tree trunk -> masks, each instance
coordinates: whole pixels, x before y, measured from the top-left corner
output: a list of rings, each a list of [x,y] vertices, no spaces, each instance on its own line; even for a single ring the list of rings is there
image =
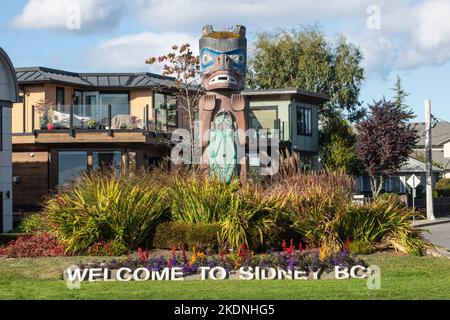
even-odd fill
[[[370,176],[371,186],[372,195],[373,199],[376,199],[381,191],[384,180],[382,176],[379,177],[379,181],[378,181],[376,176]]]

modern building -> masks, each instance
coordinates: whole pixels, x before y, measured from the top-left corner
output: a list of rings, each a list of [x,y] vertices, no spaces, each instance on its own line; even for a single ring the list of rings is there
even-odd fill
[[[38,209],[43,197],[77,177],[82,171],[112,166],[122,171],[135,167],[147,167],[157,165],[169,152],[167,135],[178,126],[177,98],[173,95],[175,83],[172,79],[149,73],[90,73],[82,74],[40,67],[16,69],[21,101],[14,104],[12,116],[13,168],[14,185],[13,189],[16,194],[14,205],[14,211],[31,211]]]
[[[0,232],[6,232],[12,229],[13,221],[12,184],[12,144],[11,127],[12,123],[11,118],[11,113],[12,104],[18,100],[18,84],[13,66],[8,56],[4,50],[0,47]]]
[[[306,91],[299,89],[275,89],[271,90],[265,90],[243,91],[242,94],[246,96],[249,102],[249,127],[257,131],[265,128],[270,136],[271,130],[278,129],[280,134],[281,147],[298,153],[300,161],[313,169],[320,169],[319,159],[318,161],[319,143],[318,110],[320,106],[328,101],[330,97],[324,94]]]
[[[21,101],[14,104],[12,118],[14,210],[24,212],[39,209],[43,197],[74,179],[83,171],[113,166],[118,170],[126,171],[132,168],[151,167],[166,159],[170,152],[169,135],[172,130],[183,125],[183,113],[175,93],[175,80],[150,73],[77,73],[41,67],[16,69]],[[282,146],[298,152],[304,161],[317,165],[318,145],[318,107],[329,99],[325,95],[294,89],[280,90],[260,90],[243,92],[249,102],[250,112],[249,126],[259,132],[263,129],[271,130],[280,128]]]

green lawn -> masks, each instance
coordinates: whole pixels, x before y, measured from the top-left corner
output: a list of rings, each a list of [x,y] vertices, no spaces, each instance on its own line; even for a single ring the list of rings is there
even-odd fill
[[[371,290],[367,289],[365,280],[331,280],[309,281],[270,280],[262,281],[217,281],[155,282],[96,282],[92,283],[82,282],[80,290],[69,290],[61,278],[62,270],[69,265],[80,261],[81,257],[20,259],[12,259],[0,260],[0,299],[450,299],[450,259],[442,258],[402,256],[391,254],[369,256],[365,258],[368,263],[380,265],[381,273],[381,290]]]

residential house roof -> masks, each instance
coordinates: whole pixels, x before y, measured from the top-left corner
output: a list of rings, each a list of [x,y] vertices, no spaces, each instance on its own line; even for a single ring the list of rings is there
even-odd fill
[[[421,173],[426,172],[426,163],[416,159],[412,157],[409,157],[408,161],[402,166],[399,172],[404,173]],[[432,170],[434,172],[444,172],[444,170],[433,165]]]
[[[153,88],[157,87],[166,88],[171,88],[175,87],[175,82],[173,78],[150,73],[77,73],[43,67],[28,67],[26,68],[16,68],[16,73],[19,84],[55,83],[64,85],[68,85],[89,88]]]
[[[450,140],[450,122],[440,121],[432,128],[431,133],[432,146],[438,146],[442,147],[442,145]],[[425,123],[421,122],[412,123],[418,132],[419,138],[417,145],[417,147],[421,147],[424,148],[425,144]]]

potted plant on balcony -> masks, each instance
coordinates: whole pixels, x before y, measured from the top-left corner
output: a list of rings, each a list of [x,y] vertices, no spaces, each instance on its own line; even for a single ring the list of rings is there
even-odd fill
[[[89,120],[86,122],[88,129],[96,129],[97,127],[97,122],[95,120],[91,119],[92,120]]]
[[[54,114],[53,110],[49,108],[46,113],[47,113],[47,126],[46,124],[47,130],[49,130],[50,131],[55,129],[55,126],[53,122],[53,114]]]
[[[35,108],[39,117],[39,121],[40,129],[43,130],[48,129],[48,125],[51,120],[51,103],[46,99],[40,98],[34,105]]]

